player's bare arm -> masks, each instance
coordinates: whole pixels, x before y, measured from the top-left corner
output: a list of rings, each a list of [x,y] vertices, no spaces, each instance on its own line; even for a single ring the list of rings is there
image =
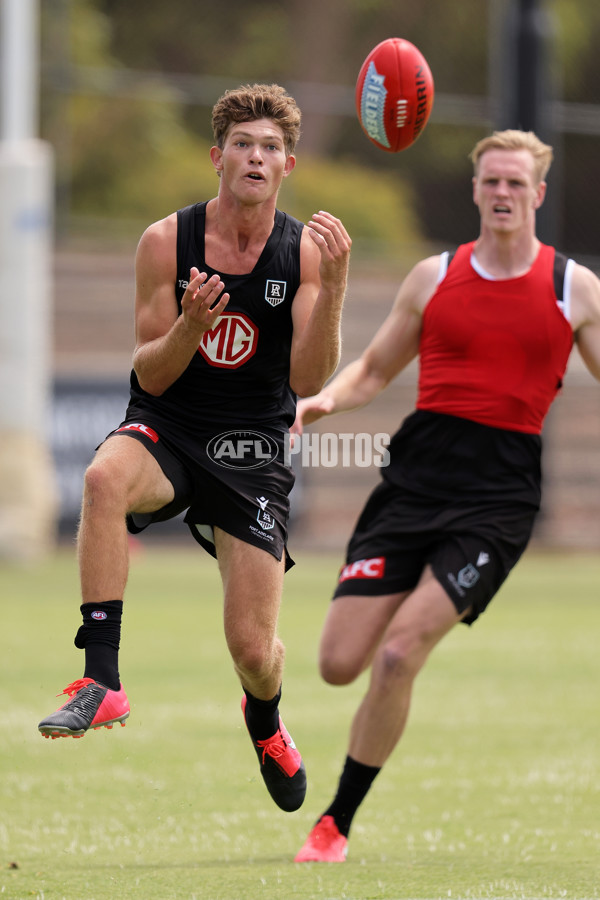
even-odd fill
[[[341,221],[327,212],[320,212],[314,215],[303,232],[301,246],[301,283],[294,299],[292,310],[293,334],[290,363],[290,383],[293,390],[301,397],[317,393],[339,364],[341,340],[340,332],[342,309],[346,291],[351,244],[351,240]]]
[[[136,344],[133,363],[141,387],[152,395],[159,396],[184,372],[197,349],[205,331],[210,329],[228,302],[229,295],[223,292],[224,285],[217,274],[210,278],[196,269],[191,270],[188,286],[182,300],[182,313],[178,313],[175,292],[177,223],[176,216],[171,216],[150,226],[144,233],[138,246],[136,257],[136,288],[135,311]]]
[[[318,395],[299,401],[296,422],[292,431],[301,434],[302,425],[308,425],[325,415],[348,411],[365,405],[375,398],[418,354],[423,312],[436,287],[440,262],[439,255],[420,261],[409,273],[400,287],[391,311],[360,358],[347,365]]]
[[[576,342],[582,358],[587,368],[596,379],[600,380],[600,281],[594,273],[584,266],[577,265],[573,273],[571,291],[571,319]]]

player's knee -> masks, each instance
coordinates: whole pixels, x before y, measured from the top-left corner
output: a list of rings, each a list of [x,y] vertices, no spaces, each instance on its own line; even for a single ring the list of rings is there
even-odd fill
[[[375,659],[373,668],[377,678],[382,682],[412,681],[424,663],[425,657],[421,650],[420,642],[406,642],[396,639],[383,643]]]
[[[322,652],[319,659],[319,669],[321,677],[326,683],[339,686],[349,684],[353,682],[361,672],[363,668],[359,661],[350,659],[347,654],[339,655]]]
[[[94,504],[102,501],[113,502],[122,495],[123,489],[119,469],[106,461],[93,461],[87,469],[84,478],[84,499],[89,504]]]
[[[242,636],[240,639],[228,638],[228,647],[236,669],[243,675],[251,679],[262,678],[272,667],[272,656],[262,644],[258,642],[249,641]]]

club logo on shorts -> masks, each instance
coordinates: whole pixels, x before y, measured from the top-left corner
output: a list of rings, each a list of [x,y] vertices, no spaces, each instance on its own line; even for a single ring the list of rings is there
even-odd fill
[[[480,578],[480,574],[472,563],[469,563],[459,571],[457,577],[457,581],[460,586],[465,589],[468,589],[474,586]]]
[[[207,454],[211,460],[221,467],[232,469],[255,469],[267,465],[278,457],[278,444],[270,437],[261,433],[253,431],[228,431],[220,434],[211,439],[207,445]]]
[[[367,579],[382,578],[385,571],[385,557],[376,557],[378,558],[363,559],[347,564],[341,571],[338,581],[340,583],[352,579]]]
[[[222,368],[236,368],[240,366],[253,356],[257,349],[258,337],[258,329],[249,317],[240,312],[225,312],[216,319],[212,328],[204,334],[198,349],[201,354],[210,365]]]
[[[277,306],[285,299],[286,289],[287,285],[285,281],[280,281],[267,279],[266,283],[265,300],[273,307]]]
[[[273,529],[275,522],[274,518],[266,509],[269,500],[264,498],[264,496],[256,499],[260,507],[257,516],[257,521],[261,528],[266,531]]]

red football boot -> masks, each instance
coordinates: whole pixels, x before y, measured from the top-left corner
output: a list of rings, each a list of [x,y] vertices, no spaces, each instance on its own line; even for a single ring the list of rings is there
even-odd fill
[[[89,728],[107,727],[111,729],[116,722],[123,726],[130,713],[130,706],[125,692],[121,684],[119,691],[113,691],[88,677],[77,680],[70,684],[61,692],[70,698],[57,710],[39,723],[38,728],[44,737],[54,739],[60,737],[82,737]]]
[[[342,862],[346,861],[348,839],[340,833],[332,816],[324,815],[316,824],[309,834],[302,848],[295,858],[294,862]]]
[[[305,769],[301,756],[280,717],[278,730],[273,736],[265,740],[252,741],[259,760],[261,773],[271,797],[282,810],[290,812],[299,809],[305,799],[307,781]],[[245,718],[247,699],[245,694],[242,699],[242,710]]]

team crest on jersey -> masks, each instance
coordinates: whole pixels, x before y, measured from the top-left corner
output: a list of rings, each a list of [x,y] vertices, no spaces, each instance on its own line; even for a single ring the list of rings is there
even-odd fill
[[[208,363],[214,366],[224,368],[237,368],[253,356],[257,349],[258,337],[258,328],[246,314],[239,312],[225,312],[215,320],[213,327],[203,335],[202,342],[197,349]]]
[[[267,279],[266,284],[265,300],[273,307],[279,305],[285,298],[287,282],[283,281]]]
[[[273,529],[275,522],[274,518],[266,509],[267,505],[269,501],[263,497],[260,498],[256,497],[259,506],[259,510],[257,516],[257,522],[264,531]]]

